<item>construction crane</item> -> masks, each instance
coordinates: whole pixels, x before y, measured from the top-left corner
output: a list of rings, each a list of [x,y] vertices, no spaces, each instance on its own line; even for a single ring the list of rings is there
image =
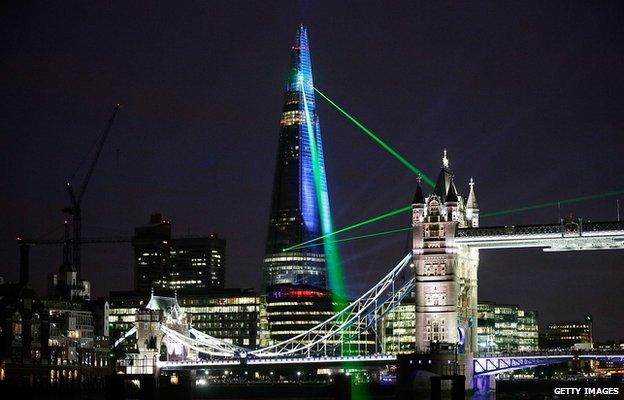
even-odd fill
[[[47,240],[29,239],[17,237],[17,240],[20,251],[20,283],[26,283],[29,279],[29,259],[30,247],[33,245],[63,245],[63,263],[70,263],[71,249],[73,246],[73,241],[70,237],[69,232],[69,224],[66,220],[64,224],[65,229],[64,238],[60,239]],[[81,239],[81,244],[98,244],[129,243],[133,240],[131,237],[101,237]]]
[[[82,239],[81,244],[103,244],[126,243],[130,243],[133,239],[129,237],[118,236],[120,237],[98,237]],[[17,239],[18,245],[58,245],[67,243],[65,239],[41,240],[33,239],[29,239],[18,237]],[[69,244],[73,244],[73,240],[70,240]]]
[[[79,279],[81,275],[81,246],[82,242],[81,233],[81,225],[82,221],[81,210],[81,204],[85,193],[98,160],[120,106],[118,103],[114,108],[112,115],[108,121],[102,134],[97,144],[96,150],[93,158],[85,176],[81,184],[78,192],[74,191],[71,182],[67,181],[65,188],[70,200],[70,206],[62,209],[64,213],[71,215],[72,219],[73,238],[71,245],[72,264],[77,273]]]

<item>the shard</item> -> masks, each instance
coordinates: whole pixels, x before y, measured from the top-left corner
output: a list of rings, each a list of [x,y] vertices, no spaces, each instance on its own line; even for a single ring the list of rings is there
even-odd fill
[[[310,285],[326,289],[327,283],[325,256],[322,241],[315,246],[287,250],[292,246],[322,236],[324,227],[331,226],[320,126],[316,108],[309,46],[306,28],[302,26],[298,30],[295,42],[291,48],[290,67],[286,84],[279,133],[279,140],[263,274],[263,287],[279,284]],[[323,227],[324,219],[328,220]]]

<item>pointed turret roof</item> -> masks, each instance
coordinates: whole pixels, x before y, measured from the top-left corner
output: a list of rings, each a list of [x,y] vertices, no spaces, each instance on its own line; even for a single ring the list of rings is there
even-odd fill
[[[180,318],[184,314],[177,300],[177,294],[173,297],[160,296],[154,295],[152,290],[151,298],[145,308],[152,310],[160,310],[167,314],[171,315],[176,320]]]
[[[421,180],[420,175],[417,180],[417,187],[414,195],[412,204],[423,204],[426,202],[425,201],[421,186]]]
[[[444,150],[444,155],[442,161],[442,167],[435,186],[433,192],[435,194],[444,202],[447,201],[446,197],[449,192],[450,187],[453,186],[455,193],[455,196],[457,196],[457,192],[456,188],[454,188],[453,175],[449,167],[449,161],[447,157],[447,152],[448,151]]]
[[[451,181],[448,192],[446,195],[445,202],[453,202],[457,203],[459,201],[456,189],[454,183]]]
[[[474,180],[471,178],[469,182],[470,190],[466,205],[467,208],[471,208],[476,209],[478,208],[476,197],[474,190]]]

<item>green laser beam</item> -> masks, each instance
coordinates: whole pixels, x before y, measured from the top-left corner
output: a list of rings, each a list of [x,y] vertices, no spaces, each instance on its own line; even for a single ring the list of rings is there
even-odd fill
[[[330,238],[331,233],[334,230],[330,208],[328,194],[324,187],[322,159],[320,145],[317,141],[316,134],[317,132],[316,127],[311,120],[305,88],[305,84],[301,78],[301,89],[304,107],[306,124],[312,159],[313,171],[318,210],[321,222],[321,226],[324,238],[323,241],[332,299],[332,305],[335,312],[342,310],[348,303],[347,298],[348,294],[346,288],[344,273],[338,247]],[[345,343],[341,339],[341,353],[344,355],[355,355],[355,349],[349,342]],[[366,399],[366,394],[364,387],[360,388],[353,382],[352,389],[355,399]],[[346,343],[346,350],[344,347]]]
[[[485,218],[523,212],[542,208],[546,208],[559,205],[572,204],[592,200],[616,196],[624,193],[624,190],[615,190],[592,195],[589,195],[537,204],[528,206],[509,209],[480,214],[480,218]],[[346,227],[327,235],[330,236],[345,232],[350,230],[400,214],[411,210],[411,204],[379,215]],[[402,228],[392,230],[336,240],[334,242],[343,242],[371,237],[379,236],[401,232]],[[313,247],[312,243],[316,242],[322,238],[318,237],[291,247],[285,250],[304,247]]]
[[[300,248],[303,246],[325,239],[331,236],[334,236],[340,233],[346,232],[359,227],[363,226],[397,215],[411,210],[412,206],[411,204],[406,206],[385,212],[381,214],[371,218],[363,220],[351,225],[315,238],[287,248],[283,249],[284,252]]]
[[[316,139],[316,128],[311,118],[307,101],[305,87],[305,82],[300,78],[301,89],[305,114],[305,120],[310,147],[317,204],[323,234],[330,234],[334,230],[333,225],[327,190],[323,186],[323,174],[324,174],[321,157],[319,153],[319,144]],[[338,247],[327,238],[324,238],[324,247],[331,291],[334,295],[345,299],[347,295],[346,287],[342,265]]]
[[[336,240],[330,243],[339,243],[369,238],[387,235],[399,233],[408,231],[413,229],[411,226],[410,227],[400,228],[368,234],[357,236]],[[319,246],[315,244],[307,245],[300,247],[303,248],[309,248]]]
[[[571,204],[592,200],[615,196],[620,194],[624,194],[624,190],[617,190],[591,195],[583,196],[538,204],[527,206],[492,212],[481,214],[482,218],[511,214],[537,209],[551,207],[560,205]]]
[[[378,136],[366,127],[360,122],[320,91],[318,88],[314,87],[314,90],[337,110],[365,133],[373,140],[412,172],[420,176],[425,183],[431,187],[435,187],[435,182],[422,171],[411,163],[403,156],[399,152],[395,150],[386,143]]]

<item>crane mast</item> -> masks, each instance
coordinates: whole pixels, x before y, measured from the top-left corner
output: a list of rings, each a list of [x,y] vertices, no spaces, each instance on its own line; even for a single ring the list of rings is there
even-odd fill
[[[113,124],[115,118],[120,107],[118,103],[114,108],[112,115],[108,121],[98,142],[94,156],[77,193],[73,189],[70,181],[66,182],[65,188],[70,201],[70,206],[63,209],[64,213],[71,215],[72,221],[73,236],[71,254],[73,267],[77,273],[79,279],[81,275],[81,225],[82,221],[81,208],[81,203],[95,168],[100,155]]]

